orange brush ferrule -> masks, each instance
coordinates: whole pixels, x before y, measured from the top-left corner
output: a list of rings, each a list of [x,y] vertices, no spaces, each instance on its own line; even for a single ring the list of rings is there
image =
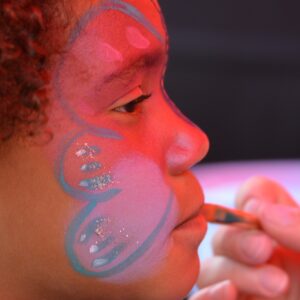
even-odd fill
[[[254,216],[246,212],[235,209],[224,207],[220,205],[206,203],[203,205],[201,213],[202,213],[208,222],[220,224],[224,224],[235,225],[251,229],[260,229],[261,225],[258,219]]]

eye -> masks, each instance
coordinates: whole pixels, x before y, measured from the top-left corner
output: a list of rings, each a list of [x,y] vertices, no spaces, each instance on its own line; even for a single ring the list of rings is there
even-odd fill
[[[126,104],[123,105],[115,108],[114,111],[125,113],[133,113],[137,110],[140,103],[146,100],[151,97],[151,94],[147,94],[149,95],[142,95],[139,97]]]
[[[138,88],[137,88],[133,90],[124,97],[117,101],[117,105],[113,110],[113,111],[123,113],[134,113],[138,111],[139,107],[140,104],[151,97],[151,94],[144,94],[139,86]]]

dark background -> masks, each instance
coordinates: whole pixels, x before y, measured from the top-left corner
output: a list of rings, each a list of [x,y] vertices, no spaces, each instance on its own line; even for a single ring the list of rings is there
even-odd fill
[[[206,161],[261,159],[300,158],[300,5],[298,1],[253,0],[249,1],[191,0],[161,0],[160,3],[165,16],[170,36],[170,57],[166,80],[166,88],[170,96],[184,113],[208,133],[211,141],[211,149]]]

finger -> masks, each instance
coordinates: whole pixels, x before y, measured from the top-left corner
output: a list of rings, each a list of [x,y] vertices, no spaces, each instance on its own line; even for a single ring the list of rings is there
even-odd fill
[[[300,251],[300,238],[299,234],[300,230],[300,209],[291,196],[282,186],[271,180],[261,177],[254,177],[246,182],[241,188],[236,199],[236,203],[238,207],[254,214],[260,219],[263,229],[272,237],[281,244],[293,250]]]
[[[237,291],[234,285],[228,280],[221,282],[213,285],[202,290],[194,294],[189,300],[221,300],[219,299],[226,300],[236,300],[237,298]]]
[[[287,274],[281,269],[271,265],[265,265],[258,267],[252,267],[245,265],[239,263],[224,257],[215,257],[204,262],[202,268],[198,283],[200,287],[206,287],[218,282],[226,280],[230,280],[235,286],[239,292],[263,297],[276,297],[281,295],[286,292],[289,284],[289,279]]]
[[[242,185],[237,194],[236,201],[236,206],[241,209],[245,206],[248,201],[252,199],[258,199],[261,201],[265,201],[271,203],[278,203],[291,205],[296,207],[297,205],[292,196],[280,185],[274,181],[261,176],[257,176],[251,178]]]
[[[235,260],[246,264],[255,265],[266,263],[270,258],[273,252],[274,244],[272,239],[262,232],[254,230],[248,231],[238,228],[233,227],[231,228],[225,228],[225,225],[222,229],[222,227],[218,230],[213,239],[212,245],[214,253],[221,256],[226,256]]]
[[[300,208],[279,204],[271,204],[256,200],[251,200],[245,205],[245,210],[255,215],[259,218],[264,231],[282,245],[294,250],[300,251]]]

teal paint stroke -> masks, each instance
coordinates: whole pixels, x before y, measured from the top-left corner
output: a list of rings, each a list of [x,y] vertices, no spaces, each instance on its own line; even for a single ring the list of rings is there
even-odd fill
[[[91,271],[86,269],[80,262],[74,251],[74,246],[76,242],[76,235],[81,225],[97,205],[98,203],[92,202],[85,207],[72,222],[69,228],[66,239],[66,251],[70,259],[75,270],[87,276],[104,278],[112,276],[117,274],[125,270],[147,252],[147,251],[152,245],[166,223],[171,211],[174,198],[172,193],[171,193],[165,209],[161,217],[159,222],[143,243],[130,255],[120,263],[110,269],[103,271]],[[111,196],[115,196],[113,193]]]

